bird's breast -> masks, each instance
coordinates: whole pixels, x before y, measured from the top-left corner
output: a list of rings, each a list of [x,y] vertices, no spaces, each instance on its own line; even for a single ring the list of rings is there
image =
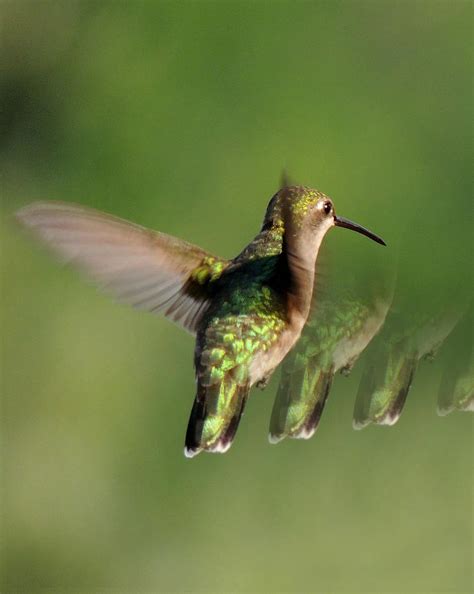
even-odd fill
[[[238,367],[240,375],[246,375],[250,386],[266,377],[280,363],[299,335],[301,328],[295,328],[293,321],[289,319],[285,301],[281,294],[270,287],[250,283],[236,287],[219,296],[219,300],[209,312],[202,330],[198,335],[196,355],[196,367],[202,372],[206,370],[206,375],[212,374],[215,366],[226,372]]]
[[[282,361],[294,345],[299,338],[305,322],[303,318],[294,318],[286,319],[277,338],[267,349],[257,352],[253,358],[249,370],[249,375],[251,386],[261,380],[270,376],[275,369]]]

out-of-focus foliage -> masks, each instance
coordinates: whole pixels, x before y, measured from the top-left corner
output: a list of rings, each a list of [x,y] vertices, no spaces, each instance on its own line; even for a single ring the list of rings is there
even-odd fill
[[[471,291],[472,185],[471,6],[470,2],[412,2],[3,2],[0,89],[2,128],[0,139],[1,196],[2,480],[2,591],[76,590],[167,591],[472,591],[472,418],[466,413],[437,417],[436,404],[443,364],[443,349],[434,363],[420,367],[400,421],[394,428],[351,429],[352,410],[360,376],[359,364],[349,379],[336,377],[320,428],[312,441],[268,445],[267,427],[278,378],[264,392],[252,394],[233,449],[224,456],[203,455],[189,462],[182,454],[184,432],[193,396],[192,339],[167,321],[111,304],[71,272],[61,270],[13,225],[10,215],[19,207],[38,198],[77,201],[179,236],[229,258],[255,235],[283,165],[295,179],[331,194],[339,214],[352,218],[382,235],[398,258],[398,308],[422,311]],[[380,264],[382,247],[338,228],[327,239],[343,276]]]

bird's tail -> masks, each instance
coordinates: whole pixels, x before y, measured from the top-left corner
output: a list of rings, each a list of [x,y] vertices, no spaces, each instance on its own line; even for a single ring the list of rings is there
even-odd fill
[[[270,423],[269,439],[271,443],[276,443],[287,437],[298,439],[309,439],[315,432],[318,426],[331,386],[334,373],[334,368],[323,369],[320,365],[321,361],[309,359],[306,365],[295,371],[290,372],[283,370],[280,383],[273,407]]]
[[[355,404],[353,418],[353,428],[361,429],[372,423],[380,425],[393,425],[398,421],[403,409],[415,374],[419,359],[416,353],[407,351],[402,347],[391,349],[380,354],[375,361],[371,361],[364,371],[358,391]]]
[[[237,384],[231,373],[221,382],[210,386],[204,385],[198,381],[198,388],[191,412],[185,440],[185,456],[193,457],[202,451],[217,453],[225,453],[231,446],[244,410],[249,391],[249,383]]]

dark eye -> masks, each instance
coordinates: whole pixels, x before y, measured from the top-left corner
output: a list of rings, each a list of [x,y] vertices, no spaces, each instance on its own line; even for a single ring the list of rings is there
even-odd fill
[[[326,215],[328,215],[331,213],[332,209],[332,205],[330,201],[326,201],[323,205],[323,210]]]

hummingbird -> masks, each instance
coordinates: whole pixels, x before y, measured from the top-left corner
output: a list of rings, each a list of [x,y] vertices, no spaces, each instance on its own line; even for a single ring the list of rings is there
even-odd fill
[[[185,456],[192,457],[203,451],[222,453],[227,451],[233,442],[252,385],[264,387],[275,369],[299,338],[310,312],[317,255],[325,234],[334,226],[351,229],[383,245],[384,241],[366,228],[336,214],[332,200],[320,191],[303,186],[288,186],[278,191],[269,202],[260,232],[235,258],[229,260],[217,257],[196,246],[164,233],[153,231],[96,210],[66,203],[36,202],[17,212],[18,220],[44,242],[64,261],[75,265],[101,287],[121,301],[154,313],[161,313],[195,336],[194,360],[196,391],[185,438]]]
[[[316,291],[314,310],[309,317],[299,340],[282,363],[281,377],[271,416],[269,437],[270,443],[276,443],[287,437],[299,439],[308,439],[313,436],[318,426],[336,372],[348,375],[359,357],[382,327],[391,303],[391,296],[380,291],[373,295],[358,295],[346,290],[342,293],[328,294],[326,290],[321,290],[322,296]]]
[[[353,429],[361,429],[372,423],[380,425],[392,425],[397,422],[402,412],[418,366],[421,360],[433,361],[442,345],[458,323],[463,311],[457,305],[451,305],[434,312],[418,312],[402,316],[396,311],[392,311],[383,332],[374,344],[364,370],[356,398],[353,419]]]

